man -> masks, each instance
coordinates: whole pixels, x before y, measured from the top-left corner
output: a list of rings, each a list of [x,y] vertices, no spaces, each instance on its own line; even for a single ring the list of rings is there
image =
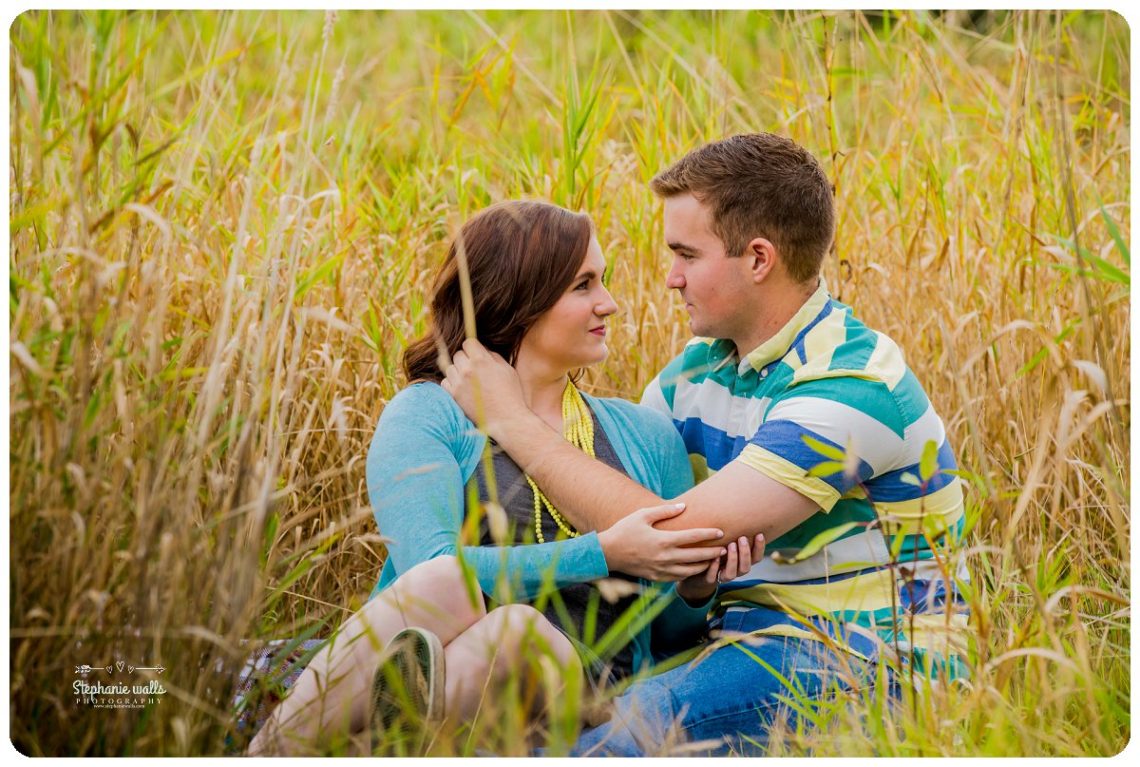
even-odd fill
[[[819,273],[835,232],[832,186],[812,155],[791,141],[772,134],[737,135],[697,149],[651,180],[651,189],[664,200],[664,236],[674,258],[666,285],[681,294],[696,338],[649,384],[642,403],[669,414],[685,440],[699,484],[679,498],[685,512],[659,524],[664,528],[718,527],[731,554],[758,532],[766,536],[768,554],[748,574],[720,587],[712,624],[724,637],[746,635],[699,660],[634,685],[618,699],[613,722],[584,733],[577,752],[636,755],[658,748],[674,719],[688,738],[739,750],[762,740],[777,708],[777,696],[825,696],[841,677],[869,680],[871,663],[892,654],[924,676],[954,675],[966,616],[953,581],[965,574],[952,554],[964,526],[963,498],[953,453],[942,423],[893,340],[865,326],[829,295]],[[632,511],[665,501],[573,448],[525,407],[513,369],[470,340],[447,372],[446,389],[497,441],[578,529],[605,529]]]

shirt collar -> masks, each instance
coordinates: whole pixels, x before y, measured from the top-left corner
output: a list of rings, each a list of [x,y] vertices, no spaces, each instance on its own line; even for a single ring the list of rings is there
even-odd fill
[[[758,371],[770,363],[784,356],[801,332],[824,310],[831,298],[823,277],[821,275],[818,288],[788,322],[773,336],[745,356],[740,367],[746,370],[745,362]]]

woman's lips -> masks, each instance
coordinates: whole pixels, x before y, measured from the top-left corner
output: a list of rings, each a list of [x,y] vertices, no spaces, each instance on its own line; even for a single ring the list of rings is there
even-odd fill
[[[593,329],[589,331],[590,333],[600,337],[604,337],[606,333],[606,327],[599,327]]]

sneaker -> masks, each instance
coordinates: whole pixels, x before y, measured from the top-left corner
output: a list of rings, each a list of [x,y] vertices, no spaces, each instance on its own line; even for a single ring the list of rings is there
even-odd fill
[[[392,726],[404,714],[414,712],[426,722],[442,720],[444,714],[445,696],[444,680],[445,664],[443,647],[438,637],[432,632],[425,629],[412,627],[399,632],[387,645],[385,659],[375,673],[371,693],[371,723],[374,751],[382,735],[388,734]]]

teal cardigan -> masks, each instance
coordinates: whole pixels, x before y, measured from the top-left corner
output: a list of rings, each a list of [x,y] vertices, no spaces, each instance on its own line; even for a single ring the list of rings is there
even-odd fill
[[[481,589],[488,595],[497,595],[505,580],[515,601],[530,601],[546,590],[608,577],[609,571],[596,533],[590,532],[568,540],[528,545],[458,547],[459,533],[464,518],[466,487],[483,452],[487,440],[440,385],[420,382],[401,391],[385,406],[367,455],[366,472],[369,498],[388,553],[373,596],[415,565],[441,555],[458,555],[473,569]],[[624,400],[584,396],[630,477],[663,498],[674,498],[693,486],[692,469],[681,437],[667,416]],[[659,657],[694,644],[702,633],[711,601],[699,606],[689,606],[671,586],[660,595],[667,603],[652,624],[632,637],[635,670]]]

